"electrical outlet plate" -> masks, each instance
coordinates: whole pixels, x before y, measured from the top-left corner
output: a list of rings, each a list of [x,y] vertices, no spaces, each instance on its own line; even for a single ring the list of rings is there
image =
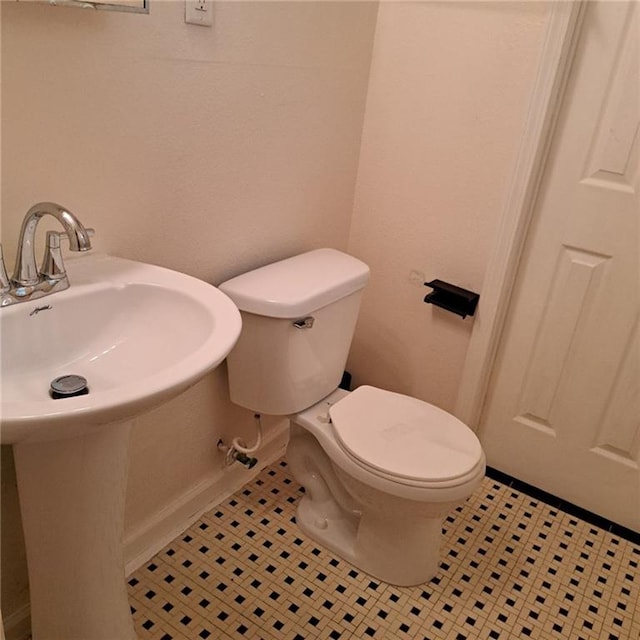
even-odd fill
[[[213,0],[185,0],[185,22],[191,24],[202,26],[212,26],[213,22]]]

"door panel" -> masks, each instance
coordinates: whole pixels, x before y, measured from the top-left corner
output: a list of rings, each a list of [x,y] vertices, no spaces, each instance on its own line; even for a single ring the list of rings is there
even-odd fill
[[[640,222],[639,175],[640,121],[639,10],[637,2],[589,2],[585,20],[517,279],[480,426],[480,435],[490,465],[635,530],[640,530],[640,340],[638,327],[640,312]]]

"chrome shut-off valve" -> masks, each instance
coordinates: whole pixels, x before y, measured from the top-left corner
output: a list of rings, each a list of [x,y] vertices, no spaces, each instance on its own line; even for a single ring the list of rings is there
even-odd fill
[[[218,439],[217,446],[218,450],[225,453],[225,462],[226,466],[231,466],[234,462],[238,462],[250,469],[257,465],[258,459],[238,450],[233,446],[226,445],[222,439]]]

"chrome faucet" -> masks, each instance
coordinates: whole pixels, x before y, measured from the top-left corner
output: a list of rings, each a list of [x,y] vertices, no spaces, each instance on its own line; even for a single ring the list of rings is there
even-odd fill
[[[21,227],[14,273],[12,278],[8,278],[0,250],[0,307],[35,299],[68,288],[69,283],[62,259],[60,240],[64,238],[68,239],[71,251],[86,251],[92,248],[90,238],[94,233],[94,229],[86,229],[75,215],[65,208],[57,204],[49,202],[43,202],[32,206],[26,214]],[[47,231],[47,244],[41,268],[38,270],[35,257],[35,239],[36,229],[41,218],[46,215],[51,215],[57,219],[65,229],[65,233]]]

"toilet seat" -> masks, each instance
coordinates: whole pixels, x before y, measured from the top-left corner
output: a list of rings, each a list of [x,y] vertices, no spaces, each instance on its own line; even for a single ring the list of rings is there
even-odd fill
[[[484,459],[480,443],[474,433],[463,423],[452,415],[432,405],[415,398],[369,386],[362,386],[332,405],[329,410],[334,435],[343,452],[357,464],[373,474],[398,483],[427,488],[448,487],[463,484],[477,475],[479,466],[484,466]]]

